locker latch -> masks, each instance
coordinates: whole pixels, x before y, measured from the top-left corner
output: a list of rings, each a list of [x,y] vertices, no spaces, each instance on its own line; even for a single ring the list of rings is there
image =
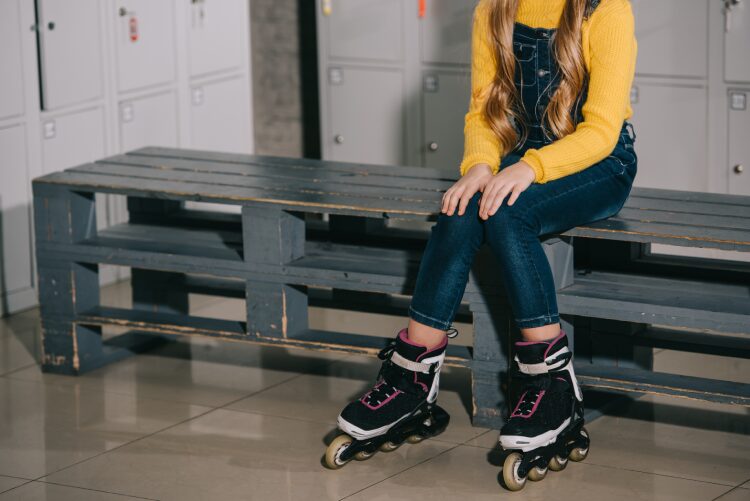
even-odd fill
[[[134,13],[131,13],[130,17],[128,21],[128,27],[130,42],[134,42],[138,41],[139,36],[138,31],[138,22],[137,18]]]
[[[118,11],[120,17],[128,17],[128,37],[131,42],[137,42],[139,37],[138,22],[135,12],[129,10],[125,7],[120,7]]]

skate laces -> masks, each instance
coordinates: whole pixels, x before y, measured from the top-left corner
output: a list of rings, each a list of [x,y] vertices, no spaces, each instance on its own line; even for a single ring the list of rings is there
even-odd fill
[[[510,417],[519,417],[528,418],[533,414],[539,402],[549,388],[551,381],[549,374],[531,375],[522,373],[518,376],[524,379],[523,392],[517,404]]]
[[[384,361],[376,378],[377,382],[368,392],[364,394],[360,400],[371,408],[377,408],[393,398],[400,393],[420,394],[424,391],[422,387],[414,382],[414,373],[395,364],[390,359],[396,348],[396,344],[393,340],[389,345],[382,349],[378,354],[378,358]],[[438,362],[431,364],[430,371],[431,376],[436,370],[439,365]]]

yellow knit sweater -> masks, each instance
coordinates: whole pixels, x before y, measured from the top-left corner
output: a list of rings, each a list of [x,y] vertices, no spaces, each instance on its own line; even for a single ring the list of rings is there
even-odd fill
[[[633,116],[629,96],[634,73],[637,51],[632,10],[629,0],[603,0],[582,27],[582,43],[586,70],[590,73],[588,97],[582,108],[583,121],[578,124],[574,132],[539,149],[528,149],[522,159],[532,167],[535,173],[535,182],[543,183],[581,171],[608,156],[616,145],[623,121]],[[497,173],[503,152],[500,144],[483,115],[482,91],[491,83],[496,71],[493,50],[489,41],[489,4],[487,0],[480,0],[475,10],[472,33],[471,82],[472,89],[469,110],[465,117],[464,137],[465,141],[464,156],[460,166],[462,176],[474,165],[485,163],[491,167],[493,173]],[[534,27],[551,29],[558,25],[566,0],[520,0],[516,21]]]

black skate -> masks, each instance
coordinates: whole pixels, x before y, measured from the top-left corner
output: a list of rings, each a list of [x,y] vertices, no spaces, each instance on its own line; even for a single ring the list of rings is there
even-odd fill
[[[407,339],[407,329],[402,329],[394,341],[377,355],[383,362],[375,385],[360,398],[348,404],[338,417],[338,427],[345,433],[336,437],[329,446],[325,455],[326,467],[338,469],[352,459],[363,460],[370,458],[377,450],[388,452],[395,450],[404,442],[417,443],[426,438],[439,434],[448,426],[449,415],[435,404],[437,398],[440,372],[444,359],[447,340],[441,345],[428,351],[425,347],[414,344]]]
[[[524,488],[527,478],[533,481],[544,479],[548,470],[559,471],[566,467],[568,460],[581,461],[587,456],[589,448],[589,436],[584,426],[582,394],[573,370],[572,360],[573,354],[569,351],[566,334],[562,330],[558,337],[548,342],[517,342],[515,359],[522,384],[521,397],[500,433],[499,442],[503,449],[513,451],[505,460],[501,474],[508,490],[516,491]]]

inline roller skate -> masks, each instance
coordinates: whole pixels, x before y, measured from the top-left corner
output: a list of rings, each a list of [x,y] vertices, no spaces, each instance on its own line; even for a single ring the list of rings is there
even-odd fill
[[[567,466],[568,460],[583,461],[589,452],[589,435],[584,426],[584,412],[582,394],[574,373],[572,362],[573,355],[569,348],[566,334],[562,331],[554,340],[539,342],[515,342],[516,354],[515,359],[522,388],[519,400],[508,420],[501,430],[499,442],[503,449],[511,451],[503,463],[502,476],[505,486],[513,492],[524,488],[527,479],[534,481],[542,480],[549,470],[560,471]]]
[[[429,350],[410,341],[405,327],[390,344],[377,355],[383,361],[375,385],[360,398],[348,404],[338,417],[338,428],[345,433],[337,436],[328,447],[325,454],[325,465],[332,469],[339,469],[352,459],[361,460],[369,459],[377,451],[392,452],[405,442],[413,444],[440,433],[447,427],[450,417],[444,410],[435,404],[438,395],[439,377],[445,355],[447,339],[439,346]]]

